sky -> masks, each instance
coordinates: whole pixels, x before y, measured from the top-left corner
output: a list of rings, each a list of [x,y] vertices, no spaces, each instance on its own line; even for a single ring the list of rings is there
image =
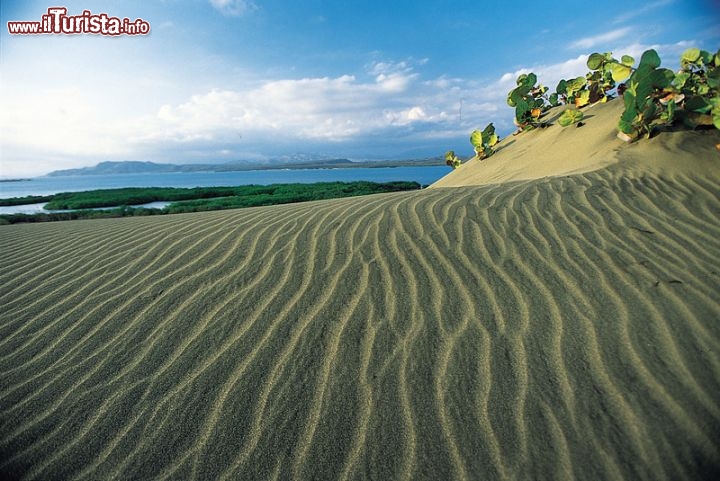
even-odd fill
[[[563,1],[323,0],[67,0],[63,2],[2,0],[0,10],[0,177],[34,176],[61,169],[94,165],[103,161],[137,160],[176,163],[214,163],[295,158],[404,159],[440,156],[450,149],[470,157],[469,132],[493,122],[502,137],[513,132],[513,110],[504,102],[518,75],[532,71],[552,90],[560,79],[586,74],[586,57],[594,51],[639,57],[644,50],[655,47],[667,68],[678,69],[680,53],[691,46],[716,52],[720,46],[720,0],[632,0],[595,2]],[[68,15],[80,15],[87,9],[94,15],[144,20],[150,27],[149,34],[109,36],[90,34],[10,35],[7,21],[40,21],[49,7],[66,6]]]

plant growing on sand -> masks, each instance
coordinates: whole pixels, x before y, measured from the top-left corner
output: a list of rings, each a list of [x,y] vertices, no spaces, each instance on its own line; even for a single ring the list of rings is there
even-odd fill
[[[471,134],[470,141],[474,148],[476,156],[479,160],[483,160],[489,157],[495,152],[493,148],[500,140],[496,133],[493,123],[489,123],[482,131],[478,130],[474,130]],[[454,151],[451,150],[446,152],[445,157],[446,164],[454,169],[458,168],[463,161],[456,155]]]
[[[458,168],[461,164],[462,163],[461,159],[457,156],[453,150],[450,150],[445,153],[445,160],[447,165],[454,169]]]
[[[611,98],[611,91],[615,88],[616,84],[630,76],[634,62],[632,57],[625,55],[619,61],[612,57],[612,53],[593,53],[588,57],[587,66],[591,71],[585,75],[573,79],[563,80],[559,82],[555,92],[549,98],[551,105],[559,105],[560,103],[573,104],[578,108],[598,102],[603,102]]]
[[[668,69],[660,68],[661,61],[655,50],[649,50],[643,53],[639,66],[632,74],[628,82],[627,88],[623,94],[625,109],[618,124],[618,137],[626,141],[632,141],[642,136],[648,138],[657,130],[671,126],[676,119],[681,120],[688,128],[709,127],[720,128],[720,50],[715,54],[695,48],[689,48],[680,57],[680,69],[676,74]]]
[[[539,119],[542,113],[549,108],[550,104],[546,102],[545,92],[549,89],[541,84],[536,86],[537,80],[537,76],[533,73],[520,75],[516,81],[517,87],[509,92],[507,98],[508,105],[515,108],[515,117],[514,121],[521,131],[529,130],[542,125]]]
[[[584,115],[582,111],[574,109],[569,108],[564,110],[562,114],[558,117],[558,122],[561,126],[566,127],[572,124],[576,124],[580,125],[580,121],[583,119]]]
[[[494,153],[493,147],[498,143],[499,138],[495,132],[495,128],[493,123],[489,123],[483,131],[476,130],[471,133],[470,141],[473,146],[478,159],[483,160]]]
[[[603,102],[610,98],[610,91],[615,88],[616,82],[620,82],[626,79],[631,75],[634,62],[634,57],[623,55],[620,61],[612,57],[612,53],[592,53],[587,60],[587,66],[591,71],[586,75],[589,94],[588,99],[589,103]]]
[[[587,79],[581,76],[574,79],[564,80],[566,79],[560,80],[556,88],[556,92],[550,96],[551,105],[555,99],[555,105],[564,104],[575,104],[577,107],[579,103],[582,103],[581,97],[589,98],[589,92],[585,88],[587,84]],[[582,92],[587,92],[587,95],[580,93]]]
[[[639,65],[629,78],[623,94],[625,109],[618,123],[618,137],[626,141],[632,141],[642,136],[648,138],[659,128],[663,128],[671,125],[675,117],[676,101],[670,94],[674,95],[674,91],[671,86],[675,75],[670,69],[660,68],[661,61],[656,51],[651,49],[643,53]]]
[[[681,56],[680,63],[681,67],[673,79],[672,86],[675,90],[668,95],[663,101],[672,100],[682,105],[683,110],[678,113],[685,125],[691,128],[713,125],[720,130],[720,50],[714,55],[709,52],[695,48],[689,48]]]

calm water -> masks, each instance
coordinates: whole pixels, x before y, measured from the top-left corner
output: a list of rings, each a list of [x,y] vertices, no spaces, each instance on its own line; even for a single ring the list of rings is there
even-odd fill
[[[231,172],[156,173],[52,177],[36,177],[28,181],[12,182],[0,182],[0,198],[21,197],[31,195],[49,195],[63,192],[67,192],[128,187],[190,187],[229,186],[255,184],[264,185],[278,183],[307,183],[331,181],[357,181],[361,180],[378,182],[399,181],[415,181],[423,185],[431,184],[451,171],[447,166],[423,166],[419,167],[326,169],[261,170],[253,171]],[[0,207],[0,213],[31,212],[42,211],[42,204],[33,204],[32,206]]]

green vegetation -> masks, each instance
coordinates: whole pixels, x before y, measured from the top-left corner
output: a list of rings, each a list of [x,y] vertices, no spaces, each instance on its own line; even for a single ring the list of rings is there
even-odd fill
[[[471,133],[470,140],[473,146],[477,157],[482,160],[490,156],[494,153],[493,147],[497,144],[499,138],[495,132],[495,128],[493,123],[489,123],[483,131],[476,130]]]
[[[550,125],[540,120],[545,110],[562,105],[574,106],[563,111],[556,121],[563,127],[575,124],[580,127],[584,115],[580,108],[593,104],[610,100],[615,93],[623,98],[625,108],[618,123],[618,138],[630,142],[642,137],[648,138],[658,131],[675,125],[679,119],[688,128],[714,127],[720,130],[720,50],[715,54],[696,48],[689,48],[680,57],[680,70],[676,73],[669,69],[660,67],[661,61],[656,51],[651,48],[642,54],[638,67],[634,68],[635,58],[624,54],[619,61],[609,53],[591,53],[586,63],[590,71],[585,76],[560,80],[554,92],[548,96],[546,87],[539,83],[535,73],[521,74],[516,81],[517,86],[507,94],[507,104],[515,109],[514,122],[520,132]],[[499,139],[475,130],[470,137],[478,159],[484,159],[493,153],[492,148]],[[451,150],[445,154],[446,163],[453,168],[459,167],[463,161]],[[491,122],[486,130],[491,127],[494,136],[494,128]]]
[[[507,102],[508,105],[515,108],[515,116],[514,123],[522,130],[529,130],[542,125],[539,119],[542,113],[550,107],[549,100],[544,96],[548,89],[541,84],[537,86],[537,75],[532,73],[520,75],[516,81],[517,87],[508,93]]]
[[[53,212],[34,214],[0,214],[0,224],[118,217],[204,211],[290,203],[411,190],[415,190],[421,187],[417,182],[406,182],[402,181],[381,183],[362,181],[355,182],[325,182],[309,184],[293,184],[251,185],[232,187],[209,187],[185,189],[179,188],[133,188],[100,190],[58,194],[52,197],[46,208],[54,210],[79,209],[65,212]],[[156,201],[170,201],[174,202],[162,209],[151,209],[140,207],[128,207],[127,204],[141,204]],[[99,207],[105,207],[115,205],[122,205],[118,208],[103,210],[90,210]]]
[[[482,131],[476,130],[471,133],[470,141],[474,148],[476,157],[481,160],[485,159],[490,156],[495,152],[493,148],[499,141],[499,138],[495,132],[495,128],[493,123],[489,123]],[[445,157],[446,164],[454,169],[458,168],[463,161],[456,155],[454,151],[451,150],[446,152]]]
[[[572,124],[579,124],[584,117],[584,113],[582,111],[568,108],[569,109],[564,110],[558,119],[558,122],[561,126],[566,127]]]
[[[174,202],[164,209],[169,213],[190,212],[270,205],[302,202],[390,192],[394,192],[419,189],[420,185],[416,182],[396,182],[378,183],[363,181],[355,182],[326,182],[310,184],[276,184],[264,186],[244,186],[236,188],[238,192],[231,196],[208,199],[189,200],[180,202]]]
[[[53,196],[32,196],[17,197],[13,198],[0,199],[0,206],[15,206],[32,204],[48,202],[52,200]]]
[[[54,195],[44,209],[51,210],[90,209],[105,207],[142,204],[159,201],[177,201],[193,199],[205,199],[251,193],[254,188],[259,188],[263,186],[244,186],[240,187],[208,187],[186,188],[141,188],[100,189],[90,191],[62,193]]]
[[[666,103],[660,101],[669,94],[666,90],[672,83],[674,74],[670,69],[660,68],[661,61],[656,51],[651,49],[643,53],[638,67],[634,71],[628,80],[627,88],[623,94],[625,109],[618,124],[619,135],[623,140],[630,141],[634,140],[641,136],[649,137],[655,128],[672,124],[676,105],[673,99]]]
[[[685,125],[693,129],[702,126],[712,125],[720,130],[720,50],[715,54],[695,48],[685,50],[681,57],[681,68],[673,80],[674,95],[678,102],[684,102],[684,110],[680,115]]]
[[[454,169],[458,168],[461,164],[462,163],[461,159],[457,156],[453,150],[452,150],[445,152],[445,160],[447,165]]]
[[[619,137],[626,141],[633,141],[641,137],[649,138],[656,132],[673,126],[678,118],[687,127],[693,129],[700,127],[715,127],[720,129],[720,51],[714,54],[691,47],[681,55],[681,68],[676,75],[672,70],[660,67],[661,61],[656,51],[651,49],[643,53],[640,63],[629,78],[627,88],[623,94],[625,109],[618,124]]]

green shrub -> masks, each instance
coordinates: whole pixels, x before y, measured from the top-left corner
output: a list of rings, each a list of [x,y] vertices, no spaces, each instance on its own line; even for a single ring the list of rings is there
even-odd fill
[[[681,56],[680,63],[681,67],[677,74],[668,69],[660,68],[661,61],[656,51],[651,49],[643,53],[640,64],[628,81],[627,88],[623,94],[625,109],[618,124],[618,137],[626,141],[633,141],[641,137],[648,138],[657,131],[669,127],[679,118],[686,126],[693,129],[706,126],[720,129],[720,51],[714,54],[696,48],[686,49]]]
[[[676,107],[675,99],[671,99],[666,102],[662,101],[672,90],[668,90],[674,79],[675,75],[670,69],[660,68],[661,61],[656,51],[651,49],[643,53],[639,65],[628,80],[626,89],[623,94],[625,109],[618,124],[619,137],[626,141],[631,141],[641,137],[649,138],[656,129],[672,124]]]
[[[461,159],[457,156],[453,150],[450,150],[446,152],[444,157],[447,165],[454,169],[458,168],[461,164],[462,163]]]
[[[590,104],[606,101],[612,97],[611,91],[616,87],[616,83],[626,79],[631,75],[634,62],[632,57],[625,55],[619,60],[613,58],[611,53],[591,53],[586,63],[590,71],[584,76],[566,80],[561,80],[556,88],[556,92],[550,96],[550,105],[573,104],[579,108]]]
[[[476,158],[483,160],[489,157],[495,152],[493,148],[500,140],[496,133],[493,123],[489,123],[482,131],[478,130],[474,130],[470,136],[470,141],[474,148]],[[462,160],[457,156],[453,150],[450,150],[445,153],[445,160],[447,165],[454,169],[458,168],[462,164]]]
[[[569,108],[564,110],[558,119],[558,122],[561,126],[566,127],[572,124],[578,123],[585,117],[582,111]]]
[[[683,108],[679,115],[687,127],[694,128],[713,125],[720,130],[720,50],[715,54],[695,48],[691,48],[682,53],[680,62],[681,68],[674,78],[672,86],[675,90],[673,94],[677,103],[681,103]]]
[[[252,185],[233,187],[219,187],[184,189],[166,188],[141,188],[102,190],[68,194],[59,194],[69,205],[96,202],[104,203],[121,200],[148,199],[171,201],[177,197],[191,200],[175,201],[164,209],[152,209],[116,204],[122,206],[112,209],[95,210],[85,209],[60,212],[33,214],[16,214],[0,215],[1,221],[9,223],[120,217],[203,211],[317,200],[420,189],[420,185],[416,182],[399,181],[380,183],[364,181],[354,182],[324,182],[309,184],[276,184],[264,186]]]
[[[541,126],[540,117],[542,113],[550,107],[550,102],[545,96],[548,88],[541,84],[537,85],[537,76],[533,73],[520,75],[516,81],[517,87],[509,92],[507,98],[507,104],[515,109],[515,117],[514,121],[518,128],[523,131],[532,129]]]
[[[474,148],[477,157],[482,160],[490,156],[494,153],[493,147],[498,143],[499,138],[495,132],[495,128],[493,123],[489,123],[483,131],[476,130],[471,133],[470,141]]]

